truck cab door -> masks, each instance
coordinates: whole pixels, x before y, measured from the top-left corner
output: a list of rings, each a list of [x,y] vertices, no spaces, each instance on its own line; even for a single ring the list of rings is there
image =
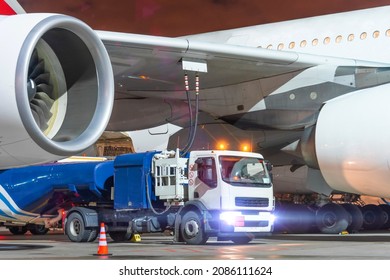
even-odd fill
[[[196,175],[193,182],[193,187],[190,183],[190,188],[192,187],[193,191],[191,191],[189,195],[190,199],[200,200],[208,209],[220,209],[220,189],[218,183],[216,164],[216,159],[213,157],[200,157],[195,161],[194,170],[197,175]]]

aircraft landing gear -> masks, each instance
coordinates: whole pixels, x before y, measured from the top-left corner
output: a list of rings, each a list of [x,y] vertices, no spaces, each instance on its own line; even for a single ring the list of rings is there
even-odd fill
[[[320,232],[327,234],[336,234],[346,230],[349,225],[350,217],[348,213],[341,205],[333,203],[328,203],[316,210],[316,223]]]

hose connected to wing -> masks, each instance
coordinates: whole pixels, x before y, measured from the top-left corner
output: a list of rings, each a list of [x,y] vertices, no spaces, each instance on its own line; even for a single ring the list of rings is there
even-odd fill
[[[196,96],[195,103],[195,121],[193,118],[193,114],[192,110],[191,99],[189,93],[189,89],[188,76],[186,73],[184,77],[185,79],[185,88],[187,99],[190,119],[189,134],[187,143],[181,152],[181,156],[185,155],[190,149],[192,147],[195,137],[198,123],[199,107],[199,76],[200,75],[196,74],[195,81],[195,92]]]

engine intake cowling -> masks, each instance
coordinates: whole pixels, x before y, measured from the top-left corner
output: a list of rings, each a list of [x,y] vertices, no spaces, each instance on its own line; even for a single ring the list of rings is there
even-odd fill
[[[111,64],[105,47],[93,30],[77,19],[63,15],[51,14],[25,14],[12,16],[0,17],[0,35],[2,39],[0,46],[0,90],[2,98],[0,105],[0,169],[50,161],[79,153],[95,143],[107,126],[111,114],[114,97],[114,84]]]
[[[390,112],[389,108],[390,100],[390,84],[384,85],[362,90],[356,91],[329,101],[323,106],[320,112],[315,131],[315,148],[319,166],[325,180],[332,188],[344,192],[357,193],[383,197],[390,197],[390,151],[389,147],[390,139]]]

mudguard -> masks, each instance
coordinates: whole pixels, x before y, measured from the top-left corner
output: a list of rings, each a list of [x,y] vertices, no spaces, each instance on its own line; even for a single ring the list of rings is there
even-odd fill
[[[93,209],[82,207],[74,207],[69,210],[67,214],[67,218],[71,213],[75,212],[79,212],[82,216],[84,220],[85,226],[86,228],[93,227],[99,227],[98,215],[97,211],[96,211]]]

